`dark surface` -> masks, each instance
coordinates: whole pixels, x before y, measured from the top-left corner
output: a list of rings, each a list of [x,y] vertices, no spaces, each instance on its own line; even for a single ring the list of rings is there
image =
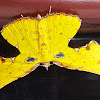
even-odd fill
[[[74,70],[69,70],[52,64],[47,72],[46,69],[44,67],[40,66],[34,71],[30,73],[30,74],[11,83],[0,90],[0,100],[88,100],[92,99],[96,100],[97,99],[99,100],[100,98],[100,76],[87,72],[81,72]],[[78,33],[71,41],[69,45],[72,47],[79,47],[84,45],[93,39],[98,41],[99,43],[100,41],[100,36],[98,32],[94,33],[96,34],[91,33],[87,35],[87,33],[83,33],[78,32]],[[1,48],[0,49],[0,55],[7,57],[14,56],[15,56],[20,53],[19,52],[18,50],[9,44],[0,36],[0,47],[3,47]],[[14,53],[11,52],[13,51]],[[7,51],[9,52],[6,52]]]
[[[20,79],[16,81],[11,83],[0,90],[0,100],[87,100],[94,99],[98,98],[99,100],[100,94],[100,76],[84,72],[74,71],[73,71],[58,67],[59,66],[50,66],[48,73],[43,67],[39,67],[33,72],[23,78]]]

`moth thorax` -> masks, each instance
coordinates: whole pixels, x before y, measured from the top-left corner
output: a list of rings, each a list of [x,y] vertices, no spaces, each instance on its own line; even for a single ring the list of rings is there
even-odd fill
[[[48,67],[50,67],[50,62],[41,63],[43,64],[43,68],[44,66],[48,72]]]

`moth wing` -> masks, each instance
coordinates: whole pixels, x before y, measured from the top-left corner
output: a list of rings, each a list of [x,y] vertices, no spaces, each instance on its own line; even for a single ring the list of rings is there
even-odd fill
[[[12,23],[9,24],[3,28],[2,33],[1,33],[4,38],[5,39],[12,45],[15,47],[17,46],[20,52],[20,54],[16,57],[15,58],[12,62],[12,59],[10,58],[8,58],[4,60],[4,58],[1,58],[0,61],[0,88],[1,88],[11,82],[19,78],[20,77],[22,77],[26,75],[37,67],[39,62],[40,62],[39,52],[38,45],[38,26],[37,28],[38,24],[38,20],[33,19],[29,18],[22,18],[18,20],[16,20]]]
[[[62,14],[52,14],[54,15],[49,15],[41,20],[40,22],[39,20],[39,30],[40,36],[39,40],[40,40],[39,44],[40,50],[41,51],[43,56],[41,58],[43,57],[43,61],[45,62],[52,61],[56,61],[61,62],[62,59],[58,58],[56,58],[56,54],[57,55],[65,56],[62,58],[65,59],[66,55],[68,58],[68,54],[67,56],[68,52],[70,56],[72,50],[74,53],[74,50],[70,48],[68,47],[69,39],[73,38],[73,37],[77,32],[80,27],[81,23],[81,22],[77,16],[68,15]],[[71,51],[69,50],[71,49]]]
[[[68,46],[69,41],[67,40],[73,38],[73,37],[77,32],[81,24],[81,22],[77,16],[68,15],[60,14],[53,14],[55,15],[50,15],[45,18],[44,18],[39,22],[39,26],[40,38],[40,48],[42,53],[44,57],[43,61],[47,62],[50,61],[54,61],[54,63],[60,66],[70,69],[75,70],[86,71],[98,74],[100,74],[100,52],[99,54],[100,49],[100,45],[95,42],[96,41],[91,41],[91,43],[87,44],[85,47],[77,48],[77,50]]]
[[[75,70],[85,71],[93,73],[98,74],[100,75],[100,45],[95,41],[93,40],[89,43],[85,45],[87,46],[82,47],[77,51],[78,55],[76,56],[76,60],[74,57],[73,61],[72,61],[70,66],[64,66],[67,68]]]
[[[0,88],[1,88],[13,81],[18,79],[19,78],[23,77],[32,71],[36,69],[39,64],[38,65],[39,61],[35,60],[37,61],[31,62],[27,62],[27,56],[29,56],[24,54],[20,54],[12,60],[11,58],[3,59],[5,58],[0,58]]]
[[[24,54],[27,54],[25,53],[32,55],[32,54],[36,56],[38,56],[38,26],[37,28],[38,24],[38,20],[29,18],[23,18],[16,20],[12,23],[8,24],[7,26],[3,27],[2,33],[1,33],[4,38],[5,39],[12,45],[15,47],[18,47],[19,51]]]

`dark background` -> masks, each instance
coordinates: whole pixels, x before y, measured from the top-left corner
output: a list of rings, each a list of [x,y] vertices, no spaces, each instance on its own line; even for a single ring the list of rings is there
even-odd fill
[[[13,82],[1,89],[0,90],[0,100],[51,100],[93,100],[100,99],[100,75],[97,75],[92,73],[80,71],[72,70],[65,69],[55,65],[51,65],[48,71],[43,67],[39,66],[36,70],[32,72],[28,75]],[[100,2],[95,0],[95,3],[94,0],[93,1],[92,0],[88,2],[88,0],[83,0],[83,2],[78,2],[80,1],[74,0],[77,2],[74,2],[70,0],[71,2],[59,0],[53,0],[55,1],[49,0],[36,0],[38,1],[34,0],[0,0],[0,27],[2,30],[2,27],[15,19],[19,18],[22,13],[25,16],[30,16],[35,17],[38,13],[44,16],[48,11],[50,4],[52,7],[52,12],[64,12],[78,15],[82,20],[82,24],[80,29],[77,34],[71,41],[69,44],[70,47],[79,47],[83,46],[88,43],[92,40],[96,40],[99,44],[100,42]],[[19,53],[19,51],[4,40],[2,36],[0,34],[0,56],[9,57],[17,56]]]

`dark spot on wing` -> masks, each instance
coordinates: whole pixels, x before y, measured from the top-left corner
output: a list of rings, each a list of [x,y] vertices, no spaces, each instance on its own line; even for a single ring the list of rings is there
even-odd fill
[[[33,62],[37,59],[30,57],[28,57],[27,60],[27,62]]]
[[[96,62],[100,65],[100,61]]]
[[[86,46],[86,50],[90,50],[90,47],[88,46]]]
[[[41,46],[46,46],[46,44],[44,43],[42,43]]]
[[[4,60],[1,56],[0,59],[3,64],[5,62],[5,58]]]
[[[55,58],[59,58],[64,57],[64,54],[62,53],[57,53],[59,54],[55,55]]]

